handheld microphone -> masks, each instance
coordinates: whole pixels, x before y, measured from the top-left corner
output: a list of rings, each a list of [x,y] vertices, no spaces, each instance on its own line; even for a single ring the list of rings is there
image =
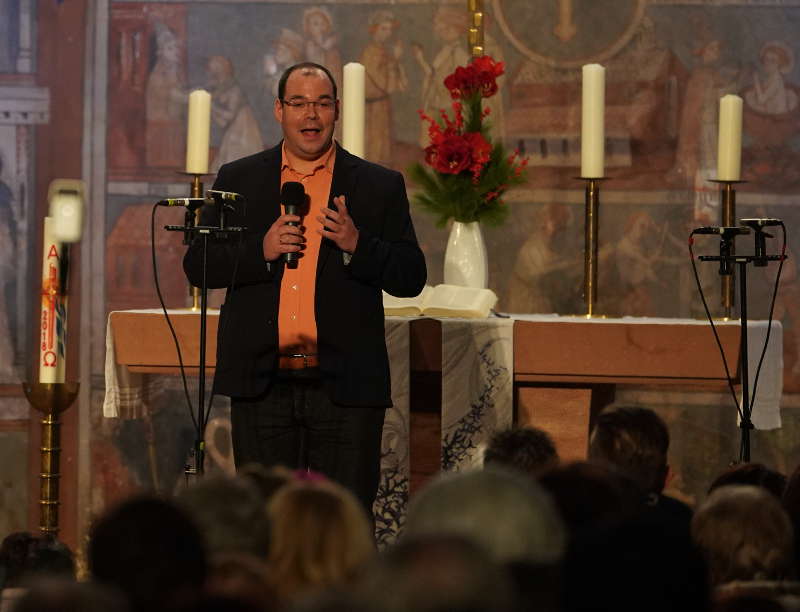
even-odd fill
[[[168,199],[163,199],[157,202],[157,205],[162,206],[180,206],[185,207],[192,211],[196,210],[206,203],[206,198],[166,198]]]
[[[305,201],[305,189],[301,182],[289,181],[283,184],[281,191],[280,198],[284,208],[285,214],[300,215],[302,207]],[[286,266],[291,269],[297,268],[298,264],[298,252],[284,253],[284,259]],[[298,222],[290,222],[289,225],[298,226]]]
[[[215,190],[207,190],[206,193],[207,197],[209,196],[213,196],[221,198],[222,200],[235,202],[243,199],[242,195],[238,193]]]

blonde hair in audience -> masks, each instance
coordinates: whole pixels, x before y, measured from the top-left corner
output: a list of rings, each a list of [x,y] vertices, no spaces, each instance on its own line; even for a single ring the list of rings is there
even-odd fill
[[[369,520],[355,496],[341,486],[328,481],[302,481],[288,484],[276,493],[268,506],[272,534],[268,562],[275,587],[282,598],[290,598],[302,591],[336,586],[349,582],[362,564],[374,555],[374,546]]]

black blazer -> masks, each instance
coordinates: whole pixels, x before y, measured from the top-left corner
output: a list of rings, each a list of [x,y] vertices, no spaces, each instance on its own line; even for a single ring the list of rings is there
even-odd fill
[[[331,198],[344,194],[350,215],[359,231],[359,240],[349,264],[345,265],[342,252],[333,241],[322,239],[316,273],[315,309],[320,367],[334,402],[345,405],[391,406],[389,367],[384,335],[384,319],[381,290],[399,297],[417,296],[426,281],[426,265],[414,233],[402,174],[360,159],[337,145],[336,155],[328,207],[335,208]],[[262,242],[267,230],[282,213],[280,202],[281,144],[271,149],[221,166],[213,189],[241,193],[246,200],[227,216],[226,225],[246,226],[247,233],[230,241],[210,240],[207,275],[208,288],[229,288],[221,310],[214,389],[216,393],[236,397],[255,397],[265,391],[277,367],[278,347],[277,319],[283,263],[264,261]],[[184,269],[191,284],[201,286],[201,241],[196,238],[184,257]],[[215,226],[217,211],[215,206],[203,206],[201,224]]]

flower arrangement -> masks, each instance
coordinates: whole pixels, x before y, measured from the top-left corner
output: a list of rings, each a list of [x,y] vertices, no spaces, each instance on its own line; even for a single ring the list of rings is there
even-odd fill
[[[498,225],[507,217],[508,209],[501,198],[508,188],[525,182],[524,170],[528,160],[520,157],[518,151],[508,154],[501,141],[493,144],[490,137],[489,108],[483,109],[483,99],[495,95],[498,89],[497,78],[504,73],[504,64],[493,60],[489,55],[475,58],[466,66],[456,68],[454,72],[445,78],[444,83],[453,98],[452,114],[441,108],[439,121],[419,110],[420,118],[429,124],[430,145],[425,148],[425,164],[416,163],[409,170],[411,178],[421,189],[414,197],[414,202],[437,216],[436,224],[441,227],[450,219],[461,222],[479,221],[491,225]]]

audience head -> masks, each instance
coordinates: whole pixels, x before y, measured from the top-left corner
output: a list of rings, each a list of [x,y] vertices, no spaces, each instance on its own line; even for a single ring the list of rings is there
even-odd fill
[[[590,461],[610,465],[632,480],[646,493],[662,493],[668,471],[667,456],[669,445],[669,435],[667,427],[661,418],[651,410],[637,407],[627,407],[605,411],[598,415],[590,440],[588,457]]]
[[[46,578],[74,579],[76,568],[73,554],[64,544],[50,536],[38,537],[28,532],[16,532],[7,536],[0,546],[0,577],[2,577],[0,588],[12,588],[26,586],[37,579]]]
[[[718,585],[733,581],[764,580],[778,580],[793,576],[793,529],[788,516],[774,496],[763,488],[746,485],[729,485],[715,490],[697,510],[692,521],[692,536],[708,562],[712,584]]]
[[[730,485],[751,485],[761,487],[773,494],[777,499],[781,499],[787,484],[786,476],[759,463],[743,463],[732,466],[717,477],[712,483],[709,489],[709,493],[723,486]]]
[[[284,485],[292,481],[292,471],[283,466],[279,466],[267,467],[262,464],[256,463],[249,463],[237,469],[237,476],[242,478],[252,483],[256,486],[265,502],[269,502],[273,495]]]
[[[164,610],[191,601],[201,589],[206,575],[206,557],[201,534],[189,517],[175,505],[159,498],[143,496],[133,498],[112,509],[95,523],[91,530],[88,552],[89,569],[96,582],[117,588],[128,597],[135,610]]]
[[[370,609],[386,612],[509,612],[513,609],[513,589],[509,578],[499,565],[490,558],[486,551],[471,540],[453,535],[431,535],[407,538],[388,551],[366,571],[358,587],[358,592]]]
[[[554,443],[548,434],[540,429],[529,427],[507,429],[495,433],[490,440],[484,456],[484,466],[502,466],[518,470],[535,476],[558,463],[558,456]]]
[[[268,561],[270,576],[279,595],[290,599],[300,591],[335,587],[349,582],[363,563],[372,558],[374,547],[370,522],[362,506],[352,493],[332,482],[321,480],[302,480],[285,485],[274,496],[268,506],[272,534]]]
[[[681,537],[668,530],[663,530],[645,514],[604,529],[584,533],[572,542],[564,564],[564,587],[563,612],[640,612],[644,610],[651,612],[707,612],[710,598],[709,586],[706,567],[701,556],[692,545],[688,533]]]
[[[275,593],[268,579],[268,568],[265,561],[251,554],[243,553],[220,553],[211,557],[208,576],[206,583],[206,594],[212,599],[238,601],[249,605],[257,610],[272,610],[277,608],[278,604]]]
[[[114,589],[90,582],[78,582],[58,579],[41,581],[35,585],[20,598],[12,609],[15,612],[126,612],[131,608],[121,593]]]
[[[184,489],[178,494],[178,503],[189,515],[200,529],[204,539],[207,552],[213,554],[228,552],[246,552],[265,558],[269,545],[269,526],[266,510],[266,500],[252,480],[244,478],[220,475],[206,477],[191,486]]]
[[[587,531],[611,526],[629,518],[639,510],[640,502],[640,495],[637,488],[628,480],[606,466],[584,462],[574,462],[569,464],[558,466],[542,474],[539,479],[540,485],[551,494],[560,513],[573,536]]]
[[[496,562],[526,561],[543,564],[558,562],[564,553],[566,538],[564,525],[549,495],[533,480],[520,474],[495,468],[485,470],[442,474],[416,495],[409,508],[404,535],[408,536],[457,535],[468,538],[484,547]]]

